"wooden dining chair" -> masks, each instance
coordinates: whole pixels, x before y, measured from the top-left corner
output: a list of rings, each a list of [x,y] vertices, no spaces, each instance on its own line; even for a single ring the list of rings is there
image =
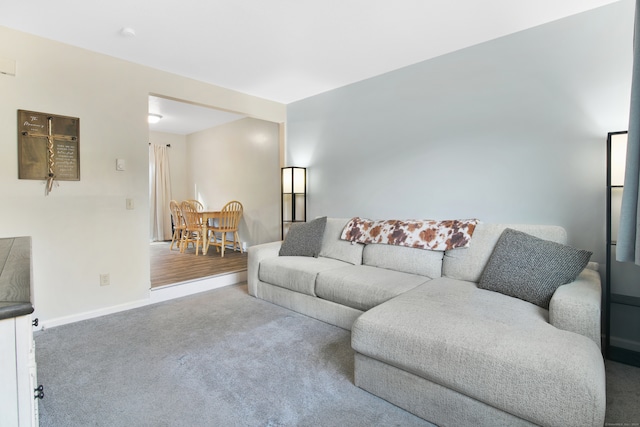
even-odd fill
[[[209,235],[206,237],[210,239],[210,245],[216,246],[217,250],[221,250],[221,257],[224,257],[224,254],[227,241],[226,239],[227,233],[233,233],[233,250],[239,249],[241,253],[243,252],[238,233],[238,228],[243,212],[243,207],[241,203],[237,201],[230,201],[221,209],[216,225],[215,220],[213,226],[208,226],[207,229]],[[221,233],[219,241],[216,233]]]
[[[199,247],[202,246],[204,250],[204,242],[202,232],[201,216],[196,209],[196,206],[189,201],[183,201],[180,206],[185,225],[185,230],[181,239],[180,252],[183,254],[189,243],[194,243],[196,250],[196,256],[198,255]]]
[[[173,248],[174,244],[176,244],[179,250],[181,244],[182,236],[186,228],[184,220],[182,216],[181,209],[179,203],[175,200],[170,200],[170,210],[174,229],[170,246],[170,250],[174,249]]]
[[[202,212],[204,211],[204,207],[200,201],[194,199],[190,199],[185,201],[190,202],[195,208],[197,212]]]

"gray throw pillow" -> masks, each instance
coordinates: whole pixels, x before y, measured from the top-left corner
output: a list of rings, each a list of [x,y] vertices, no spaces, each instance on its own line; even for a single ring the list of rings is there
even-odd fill
[[[481,276],[478,286],[480,288],[498,292],[530,302],[544,308],[548,309],[551,298],[555,291],[562,285],[572,282],[588,264],[592,253],[554,242],[541,239],[519,231],[507,228],[501,235],[495,247]]]
[[[321,217],[307,223],[301,224],[293,224],[290,228],[280,249],[279,256],[300,256],[317,257],[320,252],[323,238],[324,230],[326,225],[327,217]]]

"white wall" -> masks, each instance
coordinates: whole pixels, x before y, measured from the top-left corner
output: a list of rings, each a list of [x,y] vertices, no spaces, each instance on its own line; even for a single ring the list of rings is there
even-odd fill
[[[486,222],[557,224],[567,228],[571,244],[594,252],[593,260],[604,262],[606,133],[627,128],[631,77],[634,1],[624,1],[491,41],[287,105],[287,165],[308,166],[308,217],[323,215],[344,217],[361,216],[376,218],[478,218]]]
[[[207,210],[219,210],[227,201],[238,200],[243,204],[244,211],[239,230],[240,241],[246,241],[249,246],[256,244],[279,240],[280,207],[279,156],[279,133],[278,124],[251,118],[246,118],[187,136],[187,156],[189,197],[201,201]]]
[[[35,314],[44,324],[115,307],[124,307],[148,301],[150,285],[148,231],[148,148],[149,136],[147,118],[149,93],[216,107],[279,123],[284,122],[286,111],[283,105],[228,90],[8,29],[0,26],[0,58],[16,61],[16,77],[0,74],[0,196],[2,205],[0,237],[27,235],[33,238],[33,269]],[[61,182],[49,196],[45,196],[43,181],[18,180],[17,161],[17,109],[30,110],[80,118],[80,146],[81,180],[77,182]],[[115,171],[115,158],[124,158],[128,164],[125,172]],[[111,286],[99,286],[100,273],[110,273]],[[125,198],[133,198],[135,210],[125,210]]]

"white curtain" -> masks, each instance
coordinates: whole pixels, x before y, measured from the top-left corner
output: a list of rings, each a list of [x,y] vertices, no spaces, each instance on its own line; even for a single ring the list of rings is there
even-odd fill
[[[150,216],[150,241],[157,241],[171,240],[172,235],[172,231],[170,207],[171,194],[170,173],[168,151],[168,147],[161,145],[149,144],[149,162]]]

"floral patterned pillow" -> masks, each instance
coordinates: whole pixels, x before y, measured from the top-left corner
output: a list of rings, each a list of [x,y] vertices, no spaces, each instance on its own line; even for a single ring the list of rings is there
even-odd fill
[[[479,219],[451,220],[371,220],[358,217],[354,217],[347,224],[341,233],[341,239],[357,243],[369,244],[373,243],[406,246],[421,249],[442,251],[457,248],[468,247],[472,236]]]

